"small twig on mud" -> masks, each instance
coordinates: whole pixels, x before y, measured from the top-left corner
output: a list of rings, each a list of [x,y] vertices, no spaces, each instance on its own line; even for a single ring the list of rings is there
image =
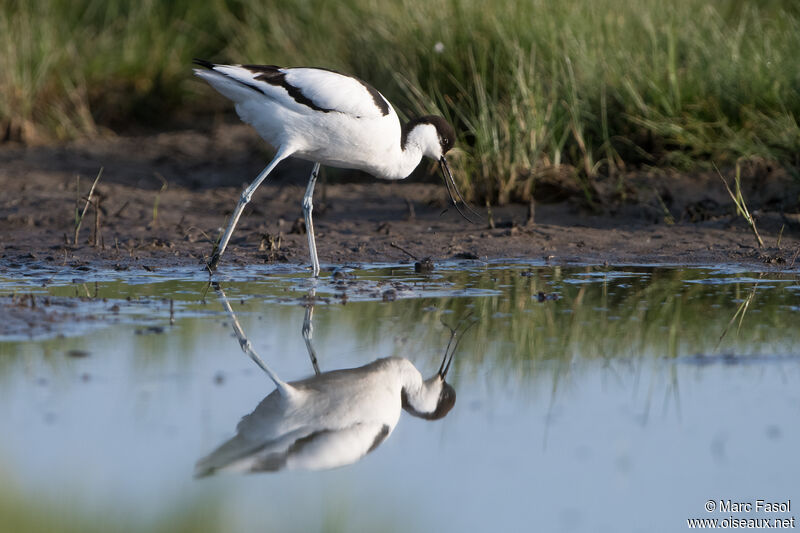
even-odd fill
[[[414,266],[417,273],[428,273],[432,272],[435,268],[434,264],[430,257],[426,257],[420,260],[414,255],[408,251],[398,245],[394,242],[390,242],[390,246],[391,246],[400,250],[412,258],[415,262]]]
[[[85,215],[92,197],[95,188],[103,172],[103,167],[101,167],[91,187],[87,198],[84,206],[82,212],[78,216],[78,209],[76,205],[76,217],[74,237],[74,245],[78,245],[79,232],[82,221]]]
[[[76,200],[74,208],[74,214],[75,218],[74,223],[76,227],[79,221],[79,217],[80,201],[81,197],[80,192],[80,176],[79,173],[76,177]],[[66,232],[65,234],[65,240],[66,238]],[[69,242],[67,239],[67,245]]]
[[[93,245],[96,249],[100,243],[101,248],[104,249],[104,244],[101,233],[100,228],[100,218],[101,214],[100,209],[100,202],[101,198],[99,195],[92,203],[95,212],[94,225]]]
[[[487,213],[488,229],[495,229],[495,222],[494,220],[490,202],[488,197],[486,201]]]
[[[741,189],[741,170],[739,162],[737,160],[735,179],[736,194],[732,191],[727,182],[714,163],[714,167],[718,175],[723,182],[729,194],[737,207],[737,211],[749,224],[758,242],[759,248],[763,248],[764,244],[763,241],[758,233],[754,219],[747,208]]]
[[[785,228],[785,224],[783,224],[779,232],[779,234],[777,240],[777,248],[780,249],[781,247],[781,245],[782,235]]]
[[[800,246],[793,256],[789,266],[789,268],[793,267],[794,264],[798,256],[799,254],[800,256]]]
[[[212,240],[210,236],[204,231],[200,228],[196,226],[190,226],[184,230],[182,230],[183,236],[185,239],[189,239],[189,232],[193,230],[197,231],[205,238],[207,242],[215,245],[221,237],[221,232],[219,237],[218,237],[217,241]]]
[[[126,200],[123,204],[112,216],[112,218],[118,218],[129,204],[130,200]]]
[[[416,261],[418,261],[417,257],[394,242],[390,242],[390,246],[400,250]]]
[[[152,226],[155,227],[157,223],[158,209],[159,200],[162,193],[166,191],[168,187],[168,183],[166,179],[158,172],[154,172],[154,174],[162,183],[161,189],[157,193],[154,202],[153,209],[153,213]]]

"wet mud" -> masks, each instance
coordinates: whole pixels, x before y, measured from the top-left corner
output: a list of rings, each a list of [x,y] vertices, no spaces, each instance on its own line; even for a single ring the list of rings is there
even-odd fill
[[[477,225],[466,222],[449,206],[446,190],[435,175],[425,175],[426,166],[404,182],[390,183],[329,169],[323,174],[315,195],[314,216],[318,250],[323,269],[360,262],[413,261],[408,255],[432,260],[522,258],[562,263],[742,264],[781,268],[794,267],[800,247],[800,186],[795,178],[764,163],[745,168],[744,191],[766,247],[760,249],[748,225],[737,214],[718,177],[712,174],[680,175],[652,171],[595,181],[590,202],[573,175],[547,175],[538,182],[533,207],[519,204],[490,208],[475,206],[487,218]],[[245,126],[219,126],[210,131],[108,138],[53,146],[2,145],[0,153],[0,266],[9,270],[38,263],[84,269],[156,269],[174,266],[203,267],[243,188],[269,159],[269,152],[253,132]],[[305,265],[309,262],[301,204],[309,163],[290,160],[262,185],[245,211],[220,266],[277,263]],[[104,169],[75,240],[76,209],[83,211],[90,188],[100,168]]]

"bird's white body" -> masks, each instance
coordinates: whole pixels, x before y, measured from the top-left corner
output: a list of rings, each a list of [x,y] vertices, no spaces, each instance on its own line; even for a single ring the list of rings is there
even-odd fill
[[[377,360],[362,367],[323,373],[303,380],[290,383],[276,382],[278,388],[260,402],[252,413],[243,417],[237,427],[237,434],[197,463],[196,473],[201,476],[220,471],[246,472],[291,469],[329,469],[353,463],[374,449],[391,434],[398,422],[404,401],[418,412],[431,413],[436,411],[445,382],[437,376],[425,381],[411,362],[404,358],[391,357]]]
[[[398,116],[391,104],[377,91],[355,78],[327,70],[312,68],[276,68],[275,73],[282,76],[283,85],[270,84],[262,79],[253,67],[219,65],[213,70],[194,69],[196,74],[207,81],[222,94],[235,102],[236,111],[243,121],[253,126],[262,138],[275,148],[290,147],[292,156],[334,167],[358,169],[380,178],[395,180],[407,177],[418,165],[424,153],[422,137],[429,137],[435,148],[440,146],[435,126],[427,125],[427,136],[421,131],[416,132],[414,140],[404,151],[401,144],[402,130]],[[296,88],[310,103],[302,103],[294,98],[284,86]],[[433,153],[432,157],[437,159],[442,155]]]
[[[226,230],[208,266],[213,271],[228,243],[242,210],[260,184],[281,160],[291,156],[315,162],[303,202],[314,277],[318,275],[319,267],[311,218],[313,192],[320,165],[362,170],[380,178],[396,180],[405,178],[417,167],[424,155],[440,162],[448,191],[455,206],[463,214],[450,190],[451,184],[462,203],[444,156],[455,142],[455,131],[442,117],[427,116],[414,119],[403,128],[393,107],[377,90],[357,78],[318,68],[283,68],[271,65],[219,65],[200,60],[194,61],[204,69],[195,69],[196,75],[204,79],[222,94],[232,100],[241,119],[255,128],[262,138],[275,148],[276,154],[272,161],[243,193]]]

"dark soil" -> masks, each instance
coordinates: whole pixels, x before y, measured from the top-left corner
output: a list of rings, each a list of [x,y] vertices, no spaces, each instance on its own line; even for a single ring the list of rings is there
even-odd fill
[[[409,259],[393,242],[421,258],[516,258],[547,259],[552,262],[708,264],[736,264],[783,269],[800,264],[800,182],[783,170],[753,162],[744,168],[743,191],[750,208],[757,213],[758,229],[767,247],[760,250],[750,229],[736,213],[719,178],[714,173],[685,175],[660,171],[631,173],[595,181],[590,201],[570,172],[552,173],[536,181],[534,215],[531,221],[527,204],[491,208],[491,218],[475,226],[462,219],[449,205],[445,187],[422,165],[419,174],[396,184],[327,169],[316,189],[314,218],[320,262],[325,266],[357,262],[396,261]],[[242,189],[267,163],[271,154],[247,126],[217,126],[211,133],[190,131],[137,137],[113,137],[55,146],[1,145],[0,150],[0,263],[7,270],[34,262],[95,268],[157,268],[179,265],[203,266]],[[309,261],[301,205],[309,163],[289,160],[258,190],[243,216],[220,265],[283,262],[307,265]],[[75,208],[82,205],[99,168],[105,168],[95,192],[101,217],[90,205],[75,244]]]

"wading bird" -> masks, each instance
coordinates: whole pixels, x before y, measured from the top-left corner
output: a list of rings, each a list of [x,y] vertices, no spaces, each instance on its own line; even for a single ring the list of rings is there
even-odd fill
[[[274,382],[276,389],[259,403],[253,412],[243,417],[236,428],[237,434],[196,463],[195,475],[200,478],[222,470],[242,473],[291,469],[317,470],[333,468],[353,463],[375,449],[391,434],[398,422],[402,409],[417,417],[433,421],[442,418],[454,407],[456,397],[454,389],[445,380],[460,339],[453,342],[458,333],[453,329],[440,367],[432,377],[426,380],[408,359],[397,357],[382,358],[358,368],[319,372],[313,351],[308,349],[317,374],[309,378],[288,383],[280,379],[253,350],[223,292],[218,288],[227,311],[232,318],[234,330],[242,348]],[[304,338],[307,327],[304,323]]]
[[[274,158],[243,192],[231,216],[226,230],[214,251],[208,266],[211,271],[215,269],[228,244],[242,211],[258,187],[279,162],[290,156],[314,162],[313,167],[303,200],[303,204],[313,276],[318,276],[320,268],[315,243],[312,216],[312,197],[320,165],[362,170],[382,179],[395,180],[406,178],[418,165],[424,155],[438,161],[451,200],[460,214],[469,220],[458,202],[474,213],[467,205],[457,188],[445,156],[455,143],[455,131],[446,120],[438,116],[419,117],[402,126],[394,109],[381,93],[360,79],[321,68],[283,68],[272,65],[219,65],[195,58],[194,63],[204,68],[194,69],[195,74],[205,80],[223,95],[232,100],[241,119],[254,127],[261,137],[277,151]]]

